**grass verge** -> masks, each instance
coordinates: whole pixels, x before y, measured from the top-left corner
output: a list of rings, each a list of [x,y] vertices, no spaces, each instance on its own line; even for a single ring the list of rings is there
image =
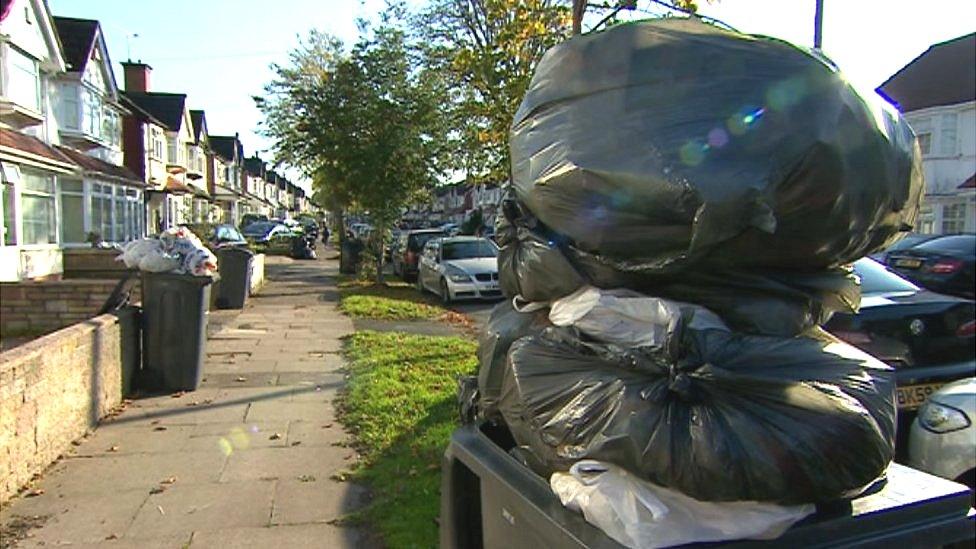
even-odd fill
[[[449,311],[436,304],[432,296],[418,292],[415,288],[403,282],[393,281],[382,284],[360,281],[343,281],[338,284],[341,294],[340,309],[350,316],[357,318],[367,318],[389,320],[420,320],[437,319]]]
[[[457,425],[456,389],[458,376],[475,373],[477,367],[476,342],[456,337],[437,337],[363,331],[353,334],[346,342],[350,376],[346,392],[339,402],[341,420],[352,432],[362,459],[351,477],[370,486],[374,501],[358,516],[376,528],[390,548],[434,547],[438,546],[438,527],[435,521],[439,510],[440,461],[450,435]]]

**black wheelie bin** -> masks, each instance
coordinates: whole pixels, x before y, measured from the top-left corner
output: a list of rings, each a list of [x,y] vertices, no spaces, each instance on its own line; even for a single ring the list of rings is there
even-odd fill
[[[236,246],[219,247],[216,253],[218,260],[220,279],[217,289],[216,306],[222,309],[243,309],[249,294],[253,259],[254,253],[244,247]]]
[[[211,288],[214,279],[210,277],[179,274],[145,272],[142,279],[144,373],[150,389],[173,391],[192,391],[198,388],[202,378],[207,322]]]

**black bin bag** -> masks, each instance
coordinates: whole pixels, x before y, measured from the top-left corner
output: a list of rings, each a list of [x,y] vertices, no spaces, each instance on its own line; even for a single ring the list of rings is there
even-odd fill
[[[545,468],[540,474],[567,469],[579,459],[594,459],[614,463],[647,480],[704,501],[752,500],[785,503],[825,502],[855,495],[879,479],[892,459],[895,417],[893,371],[881,362],[817,329],[795,339],[743,335],[710,326],[696,327],[691,323],[682,331],[680,351],[651,356],[585,341],[571,328],[555,328],[515,341],[509,352],[498,406],[519,447]]]
[[[498,258],[499,280],[503,293],[508,297],[519,296],[525,300],[534,302],[549,301],[572,293],[585,283],[585,279],[569,262],[561,250],[561,241],[543,227],[514,200],[505,200],[502,205],[502,213],[496,222],[498,243],[500,247]]]
[[[900,232],[914,225],[923,188],[920,154],[910,127],[894,108],[872,92],[860,96],[829,61],[783,41],[732,32],[694,20],[674,18],[614,26],[605,31],[575,37],[550,49],[541,60],[514,119],[510,137],[513,188],[519,200],[549,229],[567,237],[584,252],[640,263],[647,272],[673,273],[704,265],[721,268],[811,271],[847,264],[895,240]]]
[[[505,369],[505,364],[509,349],[513,342],[520,338],[531,335],[536,335],[546,328],[552,326],[548,319],[548,307],[527,312],[519,312],[513,306],[511,300],[505,300],[494,307],[487,323],[480,333],[478,352],[479,365],[478,382],[480,414],[487,419],[497,419],[499,415],[497,405]]]

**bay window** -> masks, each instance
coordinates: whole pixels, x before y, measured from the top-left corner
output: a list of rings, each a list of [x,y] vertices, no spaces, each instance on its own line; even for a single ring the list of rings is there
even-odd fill
[[[101,98],[99,94],[91,89],[85,88],[82,93],[83,97],[83,131],[88,134],[97,138],[101,137],[102,131],[102,115],[103,107]]]
[[[97,234],[103,241],[113,241],[113,206],[112,208],[113,196],[112,187],[108,185],[96,184],[90,185],[90,196],[91,220],[90,231]]]

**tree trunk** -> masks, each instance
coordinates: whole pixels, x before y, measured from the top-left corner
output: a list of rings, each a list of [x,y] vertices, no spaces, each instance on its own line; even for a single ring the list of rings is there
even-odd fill
[[[377,284],[384,284],[384,273],[383,273],[385,254],[384,255],[385,247],[385,241],[386,223],[380,223],[376,230],[380,231],[377,240],[377,271],[376,280]]]

